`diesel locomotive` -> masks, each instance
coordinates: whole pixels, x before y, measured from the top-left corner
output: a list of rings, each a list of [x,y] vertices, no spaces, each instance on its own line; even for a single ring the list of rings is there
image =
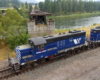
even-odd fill
[[[20,70],[21,66],[22,66],[30,62],[34,62],[32,63],[38,62],[42,62],[44,61],[53,59],[59,57],[67,55],[68,52],[77,50],[77,51],[81,49],[82,50],[87,49],[92,46],[96,46],[96,44],[99,44],[100,38],[100,27],[96,27],[96,28],[91,29],[90,36],[91,37],[86,39],[86,32],[83,30],[76,30],[70,31],[66,33],[61,33],[53,35],[41,37],[31,38],[28,40],[29,44],[17,46],[15,49],[16,57],[12,58],[9,58],[8,56],[8,60],[10,65],[14,71]]]

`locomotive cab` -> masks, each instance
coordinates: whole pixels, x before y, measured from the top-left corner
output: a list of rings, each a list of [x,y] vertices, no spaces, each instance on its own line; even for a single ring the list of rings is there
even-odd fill
[[[91,41],[100,41],[100,26],[99,26],[95,28],[93,28],[91,29],[90,38]]]
[[[31,38],[29,39],[29,43],[32,47],[33,44],[35,51],[36,52],[43,51],[45,48],[46,50],[45,45],[47,44],[46,40],[42,37],[38,37],[36,38]]]

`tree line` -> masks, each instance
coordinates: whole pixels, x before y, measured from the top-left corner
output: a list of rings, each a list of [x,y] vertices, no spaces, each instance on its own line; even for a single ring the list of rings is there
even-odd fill
[[[39,5],[40,10],[41,10],[52,13],[56,15],[61,15],[74,13],[81,12],[89,12],[100,11],[100,2],[95,2],[91,0],[91,1],[76,0],[45,0],[44,2],[40,2]]]
[[[20,1],[18,0],[0,0],[0,7],[11,7],[15,5],[15,6],[19,7],[20,5]]]
[[[16,9],[19,13],[19,14],[25,18],[29,18],[29,13],[32,9],[32,5],[35,3],[26,3],[28,2],[23,3],[18,0],[0,0],[0,7],[5,7],[6,8],[10,7],[14,7],[14,9]]]
[[[21,3],[20,9],[16,6],[14,6],[14,9],[16,9],[20,15],[24,17],[25,18],[29,18],[29,13],[33,8],[32,9],[32,4],[30,3],[24,2],[26,3]]]

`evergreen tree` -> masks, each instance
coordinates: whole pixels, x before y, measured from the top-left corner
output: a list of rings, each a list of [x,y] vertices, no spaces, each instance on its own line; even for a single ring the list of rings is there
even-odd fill
[[[39,9],[37,4],[36,3],[34,9]]]
[[[40,2],[39,5],[40,10],[43,10],[44,12],[44,3],[42,2]]]
[[[68,12],[71,13],[72,13],[72,1],[70,0],[68,0]]]
[[[54,1],[54,10],[53,8],[54,13],[57,13],[58,9],[57,5],[57,1],[55,0]]]
[[[29,3],[25,2],[25,8],[28,9],[28,4]]]
[[[31,4],[29,4],[29,11],[31,11],[33,9]]]
[[[58,8],[59,12],[58,10],[60,16],[62,12],[61,2],[59,0],[58,5],[59,5]]]
[[[15,9],[19,12],[20,12],[17,6],[14,6],[14,10]]]
[[[40,10],[42,10],[48,12],[52,12],[54,14],[59,14],[57,15],[66,14],[71,14],[73,12],[74,13],[81,12],[81,13],[85,11],[86,12],[100,11],[100,2],[93,2],[93,0],[89,1],[84,1],[86,0],[82,1],[84,0],[45,0],[44,2],[40,2],[39,5]]]

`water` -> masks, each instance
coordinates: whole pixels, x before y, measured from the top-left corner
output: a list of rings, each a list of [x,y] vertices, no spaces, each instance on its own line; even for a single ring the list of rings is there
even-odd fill
[[[84,26],[87,27],[93,25],[94,23],[99,24],[100,22],[100,16],[98,16],[94,17],[82,18],[71,19],[69,19],[63,18],[55,19],[55,23],[56,29],[63,29],[76,28],[80,28]]]

